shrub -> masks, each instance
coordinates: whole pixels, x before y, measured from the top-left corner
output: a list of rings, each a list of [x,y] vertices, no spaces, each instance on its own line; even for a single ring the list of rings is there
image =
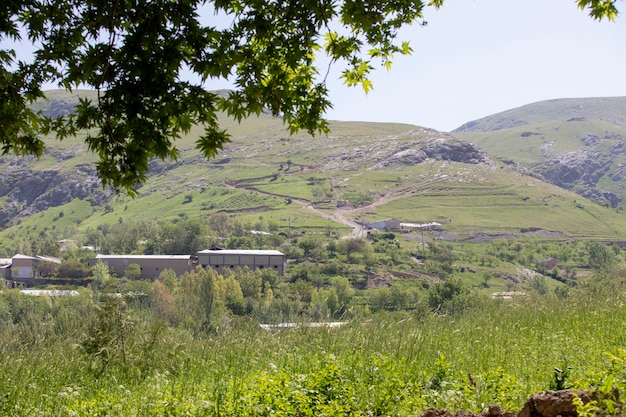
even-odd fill
[[[444,314],[453,314],[461,312],[470,306],[472,301],[472,295],[468,287],[458,278],[450,278],[442,282],[437,283],[429,289],[428,296],[428,304],[432,311]]]

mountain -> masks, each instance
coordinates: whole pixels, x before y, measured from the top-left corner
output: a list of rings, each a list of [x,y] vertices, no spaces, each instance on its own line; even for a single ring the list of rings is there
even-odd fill
[[[464,239],[478,233],[518,233],[531,230],[557,231],[560,236],[618,239],[626,233],[626,219],[621,212],[600,205],[540,179],[531,169],[533,163],[542,161],[551,146],[543,144],[547,132],[566,131],[573,126],[585,125],[583,121],[535,121],[525,127],[485,132],[454,132],[450,134],[406,124],[350,122],[331,122],[331,135],[315,138],[303,133],[290,136],[281,120],[263,114],[239,124],[224,118],[221,126],[232,134],[232,140],[214,160],[206,160],[195,148],[195,139],[201,134],[198,127],[177,142],[180,152],[178,160],[152,160],[149,178],[135,199],[102,187],[95,176],[94,156],[88,152],[84,143],[85,134],[60,142],[46,137],[47,150],[40,159],[4,155],[0,161],[0,255],[12,256],[18,242],[51,232],[59,239],[71,238],[107,224],[209,216],[225,212],[251,224],[262,223],[287,231],[293,228],[359,236],[364,223],[390,218],[406,222],[440,222],[451,238]],[[50,115],[70,111],[79,96],[87,96],[94,92],[52,92],[46,101],[36,104]],[[530,156],[503,142],[508,136],[541,144]],[[593,119],[591,134],[598,136],[597,143],[588,138],[589,147],[617,146],[618,139],[608,139],[598,130],[601,122]],[[553,153],[577,150],[580,144],[573,129],[568,141],[554,140]],[[511,147],[515,152],[501,155],[497,144]],[[605,131],[615,124],[604,122]],[[488,137],[483,147],[480,137]],[[521,114],[510,118],[522,120]],[[622,134],[615,128],[611,132]]]
[[[626,97],[549,100],[523,106],[464,124],[451,134],[455,137],[473,143],[490,154],[520,171],[544,180],[610,207],[623,209],[626,205],[626,190],[623,183],[626,178]]]

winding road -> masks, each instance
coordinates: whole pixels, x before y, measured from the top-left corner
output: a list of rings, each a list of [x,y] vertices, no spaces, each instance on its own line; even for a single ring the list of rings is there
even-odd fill
[[[290,199],[291,202],[299,204],[303,210],[307,210],[313,212],[320,217],[343,225],[352,228],[351,233],[341,238],[354,238],[363,237],[364,226],[353,219],[357,218],[363,213],[390,202],[394,200],[404,198],[415,194],[415,190],[411,190],[395,193],[388,193],[381,196],[375,196],[377,198],[369,204],[355,208],[354,207],[346,208],[338,208],[330,213],[320,210],[314,207],[311,201],[290,196],[263,191],[252,186],[235,183],[224,184],[230,188],[242,189],[248,191],[260,194]]]

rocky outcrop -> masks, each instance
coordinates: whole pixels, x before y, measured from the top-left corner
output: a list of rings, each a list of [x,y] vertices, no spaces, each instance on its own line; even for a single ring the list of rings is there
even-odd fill
[[[420,417],[529,417],[577,417],[578,415],[573,399],[578,396],[584,405],[592,400],[596,400],[597,396],[592,392],[588,391],[570,390],[562,390],[558,391],[549,391],[538,393],[529,398],[519,413],[515,414],[501,409],[499,405],[492,405],[486,411],[476,414],[463,411],[458,411],[453,413],[446,410],[431,408],[424,412]]]
[[[453,138],[449,136],[442,136],[440,137],[414,143],[411,147],[402,148],[396,151],[378,164],[376,168],[382,168],[393,164],[410,165],[417,165],[425,162],[428,160],[457,162],[475,165],[478,164],[486,164],[490,165],[494,163],[481,149],[471,143]]]
[[[54,99],[50,100],[48,106],[41,111],[46,116],[53,118],[61,117],[70,115],[75,113],[77,104],[77,100],[72,98],[68,99]]]
[[[490,164],[491,160],[487,157],[486,153],[471,143],[450,138],[442,138],[426,142],[422,148],[428,157],[437,160],[442,160],[472,164],[482,164],[480,163]]]
[[[602,190],[598,185],[605,176],[612,181],[618,182],[623,180],[626,172],[621,164],[614,164],[617,155],[626,155],[626,144],[623,137],[619,134],[614,132],[606,132],[603,138],[590,134],[585,134],[580,137],[585,147],[576,151],[561,154],[556,152],[551,142],[545,142],[541,148],[544,160],[529,167],[533,174],[557,186],[573,191],[582,196],[616,208],[622,201],[622,197],[609,190]],[[607,147],[606,141],[614,142]]]
[[[0,227],[9,226],[17,222],[20,218],[40,212],[52,207],[64,205],[75,199],[89,200],[92,205],[100,205],[109,200],[115,193],[111,190],[105,190],[96,176],[95,168],[90,166],[77,167],[79,168],[71,175],[62,173],[56,170],[47,170],[35,171],[27,169],[13,169],[5,171],[0,178],[0,197],[7,203],[0,206]]]
[[[533,395],[525,404],[517,416],[522,417],[577,417],[578,415],[573,399],[577,397],[585,404],[597,398],[594,394],[588,391],[565,390],[559,391],[547,391]]]
[[[612,162],[610,158],[597,152],[583,151],[577,151],[561,155],[555,155],[553,159],[546,160],[539,164],[532,166],[533,170],[540,172],[542,176],[552,183],[561,187],[570,189],[576,184],[596,185],[600,178],[608,171],[611,166]]]

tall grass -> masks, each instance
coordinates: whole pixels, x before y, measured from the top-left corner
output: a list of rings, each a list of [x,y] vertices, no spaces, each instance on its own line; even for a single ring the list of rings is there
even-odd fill
[[[587,389],[606,368],[604,353],[626,346],[626,337],[621,331],[626,320],[623,298],[617,291],[587,291],[565,299],[553,297],[500,301],[481,299],[462,315],[446,316],[415,312],[385,313],[354,319],[342,328],[296,328],[273,331],[262,330],[249,318],[226,322],[212,334],[195,338],[181,329],[165,329],[154,346],[141,342],[149,333],[151,318],[141,311],[134,312],[133,340],[129,344],[129,364],[116,363],[101,373],[95,372],[92,359],[81,347],[82,336],[61,329],[44,340],[20,339],[14,323],[4,320],[0,388],[0,413],[7,416],[68,415],[92,416],[139,415],[416,415],[430,406],[479,411],[496,402],[515,412],[532,393],[548,389],[554,377],[554,368],[572,368],[568,384]],[[71,320],[47,314],[47,321]]]

